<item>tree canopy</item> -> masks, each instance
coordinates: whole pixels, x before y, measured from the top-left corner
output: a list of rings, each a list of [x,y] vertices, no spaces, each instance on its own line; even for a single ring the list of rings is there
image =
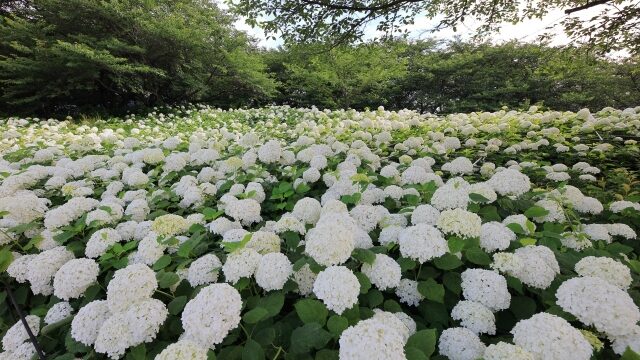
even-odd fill
[[[561,20],[562,26],[576,42],[585,42],[601,51],[628,49],[636,53],[640,52],[640,0],[526,0],[516,1],[494,0],[292,0],[232,0],[233,10],[247,18],[249,24],[261,26],[268,34],[278,34],[291,43],[308,42],[348,43],[362,38],[367,26],[375,26],[376,30],[388,36],[401,33],[406,25],[413,24],[419,15],[439,22],[433,30],[449,27],[456,28],[465,20],[472,19],[480,21],[479,35],[497,31],[504,22],[514,23],[531,18],[541,18],[554,10],[563,9],[567,15]],[[573,15],[584,9],[599,5],[602,9],[595,17],[585,20]]]

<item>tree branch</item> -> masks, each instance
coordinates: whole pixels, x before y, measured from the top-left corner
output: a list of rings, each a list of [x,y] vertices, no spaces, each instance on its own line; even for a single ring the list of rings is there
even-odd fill
[[[357,6],[342,4],[332,4],[331,2],[327,2],[319,0],[301,0],[305,3],[311,5],[316,5],[327,8],[335,10],[362,11],[376,11],[388,9],[404,3],[412,3],[424,1],[425,0],[396,0],[386,3],[374,6]]]
[[[596,1],[590,2],[584,5],[577,7],[565,10],[565,14],[569,15],[569,14],[583,10],[599,5],[601,5],[609,2],[612,0],[598,0]]]

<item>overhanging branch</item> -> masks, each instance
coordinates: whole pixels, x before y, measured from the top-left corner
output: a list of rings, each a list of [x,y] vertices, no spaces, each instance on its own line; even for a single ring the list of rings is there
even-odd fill
[[[598,0],[596,1],[590,2],[584,5],[577,7],[565,10],[565,14],[569,15],[569,14],[583,10],[599,5],[601,5],[609,2],[612,0]]]

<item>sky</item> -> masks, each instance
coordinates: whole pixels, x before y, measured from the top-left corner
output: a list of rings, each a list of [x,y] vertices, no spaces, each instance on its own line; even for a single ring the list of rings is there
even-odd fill
[[[550,25],[556,25],[550,32],[553,36],[551,44],[555,46],[566,45],[571,41],[560,25],[561,20],[565,17],[564,10],[556,9],[541,19],[526,20],[515,25],[508,23],[503,24],[500,31],[489,36],[490,42],[500,43],[512,40],[518,40],[524,42],[536,42],[539,35],[543,34]],[[428,31],[437,24],[437,19],[428,19],[424,16],[418,15],[413,24],[405,27],[411,39],[420,39],[433,38],[443,40],[452,40],[457,36],[463,39],[468,39],[474,35],[479,25],[478,21],[466,20],[455,32],[451,29],[446,29],[435,32]],[[276,48],[284,43],[281,38],[267,39],[265,33],[259,28],[253,28],[245,23],[243,19],[239,19],[236,23],[236,27],[247,32],[258,41],[259,46],[267,48]],[[608,5],[600,5],[577,12],[569,16],[578,17],[582,19],[589,19],[602,11]],[[378,34],[375,25],[371,24],[365,30],[365,40],[375,38]],[[624,54],[611,54],[615,56],[624,56]]]

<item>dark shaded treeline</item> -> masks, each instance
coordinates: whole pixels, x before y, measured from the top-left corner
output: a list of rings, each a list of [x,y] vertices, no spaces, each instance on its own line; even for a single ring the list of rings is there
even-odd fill
[[[382,105],[389,109],[413,108],[422,111],[447,113],[522,107],[537,104],[560,110],[599,109],[608,106],[622,108],[640,105],[640,64],[638,56],[616,61],[600,57],[582,48],[555,48],[543,45],[512,43],[497,45],[458,42],[412,41],[399,40],[327,48],[320,45],[301,45],[272,50],[258,50],[246,35],[233,28],[233,19],[206,0],[128,0],[96,2],[92,0],[33,0],[7,2],[0,13],[0,112],[6,114],[58,115],[96,112],[117,114],[158,105],[203,102],[224,108],[278,104],[305,107],[365,109]]]

